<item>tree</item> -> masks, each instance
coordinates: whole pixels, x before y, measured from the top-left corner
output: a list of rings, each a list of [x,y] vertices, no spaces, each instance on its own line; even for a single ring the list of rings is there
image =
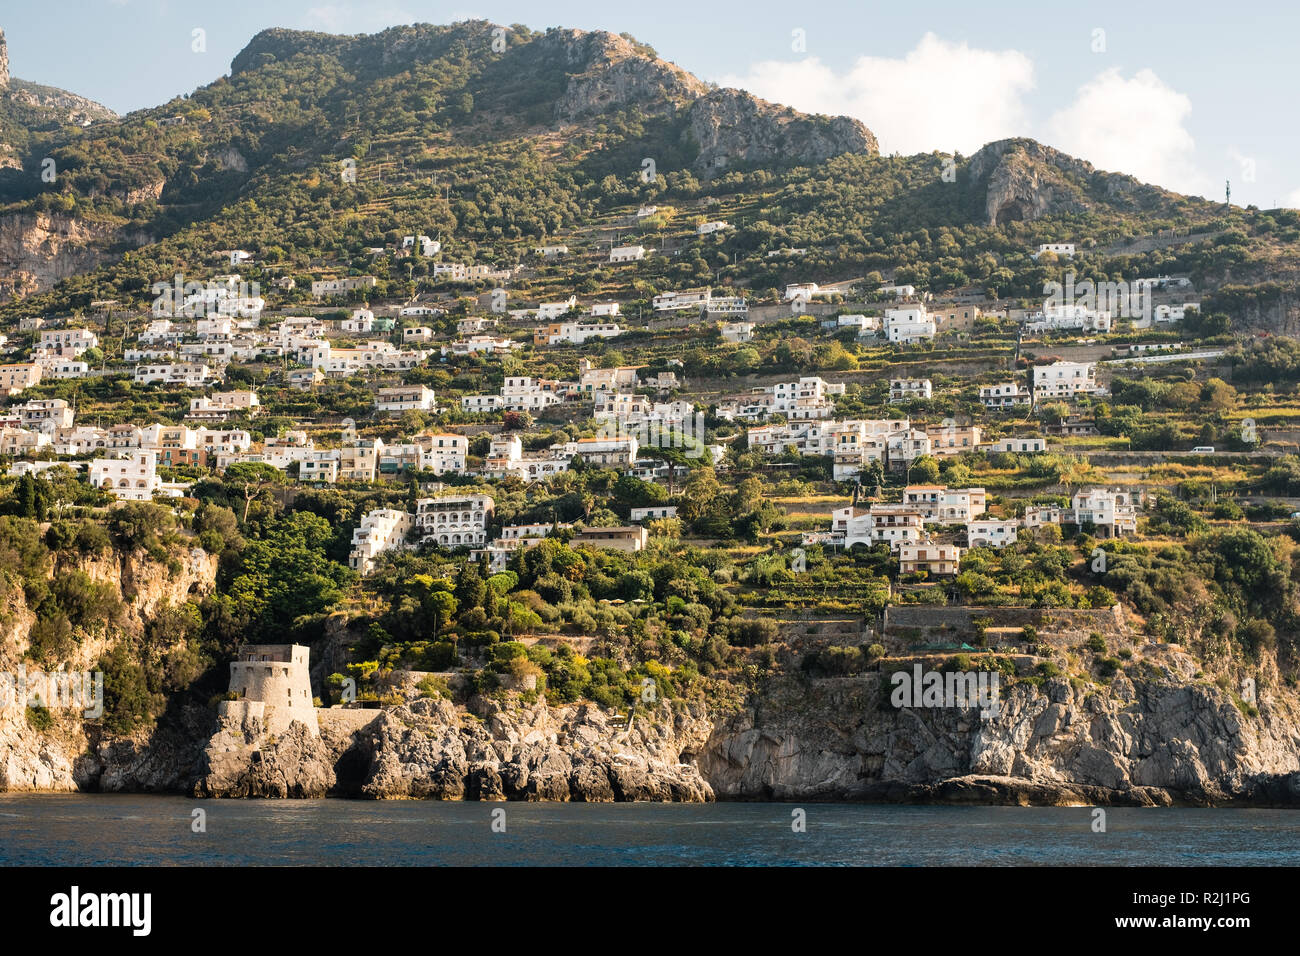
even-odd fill
[[[229,466],[225,471],[224,478],[227,485],[234,488],[245,499],[241,522],[247,523],[249,511],[253,500],[266,488],[285,483],[285,476],[271,465],[264,463],[239,462]]]
[[[910,483],[935,484],[940,476],[940,468],[936,459],[928,455],[923,455],[913,460],[909,467],[907,476]]]

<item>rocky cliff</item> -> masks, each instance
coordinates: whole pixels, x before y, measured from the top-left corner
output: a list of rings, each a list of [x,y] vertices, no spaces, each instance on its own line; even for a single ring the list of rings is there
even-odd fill
[[[112,223],[88,221],[60,214],[34,213],[16,213],[0,217],[0,297],[25,295],[46,290],[62,279],[87,271],[118,257],[113,248],[120,244],[140,246],[152,241],[152,237],[142,233],[124,231]]]
[[[268,738],[255,726],[237,726],[224,719],[204,750],[192,791],[198,796],[321,796],[330,793],[376,799],[611,801],[711,801],[713,792],[690,761],[713,729],[698,706],[663,704],[637,718],[631,731],[609,727],[602,712],[593,706],[549,707],[545,703],[507,707],[495,700],[475,696],[463,710],[444,699],[422,699],[380,711],[321,711],[321,738],[310,737],[300,723],[281,739]]]
[[[721,170],[731,163],[817,163],[844,153],[877,153],[877,138],[860,122],[851,118],[809,115],[768,102],[738,89],[715,89],[674,64],[658,59],[627,38],[600,31],[561,30],[549,32],[536,42],[547,50],[548,58],[564,63],[570,75],[554,110],[559,123],[571,123],[618,108],[634,106],[646,114],[685,114],[685,136],[699,148],[695,169],[707,173]]]
[[[993,142],[981,148],[970,160],[968,171],[975,201],[987,225],[1000,225],[1015,221],[1031,221],[1045,217],[1083,212],[1101,199],[1112,206],[1147,207],[1176,198],[1163,190],[1143,184],[1132,176],[1098,171],[1090,164],[1029,139],[1016,138]]]
[[[54,123],[66,123],[85,125],[117,118],[117,113],[101,104],[82,96],[57,88],[13,78],[9,81],[8,102],[31,119]]]
[[[82,789],[174,790],[184,776],[183,766],[192,765],[203,742],[212,732],[210,715],[201,710],[184,714],[179,722],[155,733],[126,738],[107,738],[97,722],[84,720],[76,710],[51,708],[52,726],[44,730],[33,727],[14,695],[0,701],[0,790],[71,791]],[[210,591],[215,581],[217,557],[199,552],[172,566],[151,560],[143,552],[67,563],[51,573],[65,574],[75,570],[120,592],[124,599],[123,617],[113,628],[82,635],[55,668],[41,668],[29,658],[32,629],[37,619],[34,610],[27,606],[21,589],[8,589],[0,615],[0,673],[15,676],[60,669],[69,672],[93,672],[100,658],[125,636],[138,635],[163,604],[177,605]]]
[[[811,681],[792,677],[780,682],[762,702],[718,727],[699,759],[700,769],[721,799],[772,799],[877,800],[1055,804],[1286,803],[1292,775],[1300,780],[1300,737],[1294,696],[1261,699],[1258,717],[1246,716],[1228,695],[1211,685],[1116,677],[1109,687],[1077,686],[1060,677],[1038,688],[1022,682],[1003,693],[999,715],[983,719],[976,709],[891,707],[885,675],[871,675]]]
[[[776,162],[818,163],[845,153],[877,154],[878,146],[875,136],[859,121],[846,117],[813,116],[766,102],[740,90],[724,89],[711,92],[695,102],[689,111],[689,134],[698,145],[700,151],[695,166],[704,170],[720,169],[735,161],[750,163]]]

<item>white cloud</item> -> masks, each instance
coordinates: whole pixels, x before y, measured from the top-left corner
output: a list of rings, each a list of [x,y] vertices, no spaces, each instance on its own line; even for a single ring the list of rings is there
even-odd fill
[[[1128,173],[1146,182],[1188,194],[1207,196],[1216,188],[1213,182],[1197,165],[1195,141],[1185,125],[1193,107],[1189,98],[1165,84],[1151,69],[1144,69],[1126,79],[1117,67],[1102,72],[1080,88],[1071,104],[1048,118],[1043,141],[1108,171]]]
[[[1022,96],[1034,87],[1034,63],[1025,55],[1015,50],[993,51],[970,48],[966,43],[950,43],[928,32],[902,59],[864,56],[842,75],[813,57],[791,62],[767,61],[754,64],[745,76],[730,75],[717,78],[720,84],[746,89],[761,97],[808,112],[854,116],[875,132],[883,152],[908,153],[959,150],[968,154],[988,142],[1010,136],[1026,135],[1029,124]]]

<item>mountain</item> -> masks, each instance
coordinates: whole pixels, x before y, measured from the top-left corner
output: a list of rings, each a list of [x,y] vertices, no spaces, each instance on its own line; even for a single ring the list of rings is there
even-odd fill
[[[376,270],[365,250],[414,231],[439,236],[447,259],[513,265],[541,240],[565,241],[576,251],[569,270],[535,277],[531,292],[562,291],[582,269],[589,291],[629,295],[651,286],[710,283],[766,290],[800,279],[828,282],[879,271],[934,291],[975,283],[1010,294],[1034,294],[1043,282],[1028,254],[1039,242],[1074,241],[1099,272],[1188,271],[1208,288],[1295,277],[1300,224],[1293,213],[1235,209],[1161,190],[1021,138],[989,144],[971,157],[881,156],[873,132],[852,118],[809,115],[700,80],[627,35],[468,21],[448,26],[412,25],[354,37],[271,28],[256,35],[232,62],[230,74],[183,97],[120,118],[14,81],[9,104],[42,102],[46,121],[13,122],[11,170],[0,170],[0,263],[11,299],[40,296],[19,308],[77,309],[104,297],[142,306],[152,283],[180,271],[210,271],[215,249],[242,248],[255,252],[270,275]],[[621,276],[602,268],[615,240],[674,251]],[[737,227],[719,241],[695,236],[693,222],[732,216]],[[417,276],[404,267],[385,276],[378,294],[414,291]],[[628,213],[643,204],[663,206],[665,213],[639,222]],[[39,172],[52,159],[58,178],[46,183]],[[807,250],[797,261],[778,255],[790,247]]]
[[[15,78],[10,75],[7,43],[4,33],[0,28],[0,168],[21,168],[20,152],[26,145],[34,130],[52,131],[63,125],[85,126],[117,117],[113,111],[95,102],[67,91]]]

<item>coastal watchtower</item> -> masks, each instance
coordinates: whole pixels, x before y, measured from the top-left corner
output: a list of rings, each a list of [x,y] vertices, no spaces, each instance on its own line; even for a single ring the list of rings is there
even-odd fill
[[[237,700],[222,701],[218,711],[224,716],[259,719],[268,733],[283,734],[296,719],[306,725],[314,737],[320,735],[310,687],[308,668],[309,648],[299,645],[249,645],[240,646],[236,660],[231,663],[230,692],[240,695]]]

